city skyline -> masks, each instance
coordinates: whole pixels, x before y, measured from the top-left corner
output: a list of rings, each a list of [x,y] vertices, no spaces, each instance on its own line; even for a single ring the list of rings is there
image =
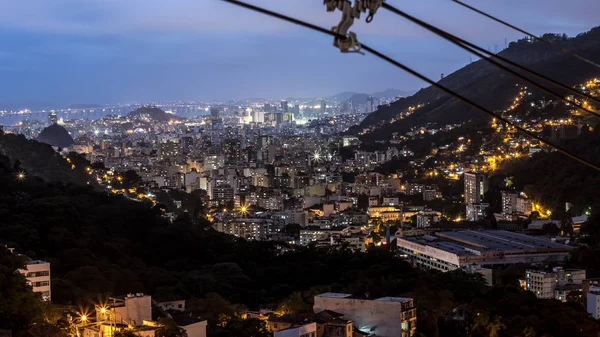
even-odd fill
[[[246,98],[255,96],[269,98],[320,96],[344,91],[371,92],[392,88],[414,91],[425,84],[369,56],[345,55],[333,48],[331,39],[282,22],[245,11],[223,2],[185,1],[168,7],[154,1],[137,2],[97,1],[75,6],[71,0],[48,3],[38,2],[0,4],[3,32],[4,48],[0,52],[2,83],[0,101],[41,101],[53,104],[138,102],[143,101]],[[443,73],[448,74],[468,63],[469,55],[414,26],[382,10],[371,24],[357,23],[354,30],[361,39],[436,79]],[[594,27],[593,16],[600,4],[581,0],[566,6],[558,1],[531,1],[525,4],[511,1],[500,6],[495,4],[476,4],[483,9],[538,34],[551,32],[575,35]],[[402,3],[402,9],[492,50],[504,48],[504,38],[510,41],[522,38],[519,34],[474,14],[452,2],[439,0],[421,4]],[[321,2],[279,2],[265,0],[252,3],[311,21],[323,27],[330,27],[339,21],[340,13],[327,13]]]

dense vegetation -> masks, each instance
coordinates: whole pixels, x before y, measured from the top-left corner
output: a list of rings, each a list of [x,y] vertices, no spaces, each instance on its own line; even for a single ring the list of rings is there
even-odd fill
[[[412,127],[425,125],[431,121],[444,125],[471,120],[475,122],[488,119],[486,115],[453,98],[433,87],[428,87],[409,97],[401,99],[387,106],[382,106],[375,112],[371,114],[358,126],[351,129],[350,133],[357,133],[368,127],[380,124],[384,126],[360,139],[367,143],[377,140],[389,140],[393,132],[405,133]],[[527,85],[525,81],[520,80],[488,63],[484,60],[478,60],[443,78],[440,83],[452,89],[492,110],[501,110],[507,107],[515,94],[514,88],[516,83]],[[521,40],[513,43],[499,54],[504,57],[541,73],[553,79],[569,85],[576,85],[600,74],[597,68],[539,42],[531,42]],[[600,26],[569,40],[566,36],[549,34],[544,36],[554,41],[562,47],[600,63]],[[400,112],[407,111],[409,106],[415,106],[419,104],[426,104],[410,116],[391,124],[387,122]],[[562,94],[562,89],[556,91]]]
[[[26,180],[18,181],[14,160],[0,154],[0,232],[3,242],[32,257],[46,259],[52,263],[53,285],[53,299],[55,303],[90,307],[101,295],[143,292],[157,296],[178,295],[190,298],[189,307],[192,312],[209,319],[211,336],[265,336],[264,325],[260,321],[242,319],[240,314],[244,309],[270,305],[282,313],[310,310],[313,294],[325,291],[349,292],[360,296],[414,296],[418,309],[418,330],[426,336],[489,336],[493,330],[501,336],[532,336],[531,332],[559,336],[595,336],[600,326],[590,319],[583,308],[550,301],[541,301],[509,284],[502,284],[490,289],[483,285],[481,277],[458,271],[447,273],[421,271],[394,257],[386,249],[373,249],[364,255],[341,249],[292,249],[284,245],[265,242],[249,242],[214,232],[202,218],[191,221],[182,216],[172,224],[163,218],[161,209],[148,202],[137,202],[96,189],[92,186],[49,182],[36,177],[34,170],[47,170],[42,166],[28,170]],[[0,327],[25,330],[44,321],[43,308],[31,304],[25,316],[16,303],[31,301],[35,296],[25,291],[24,279],[10,271],[16,269],[16,264],[3,252],[0,299]],[[450,319],[452,310],[461,305],[473,319],[473,328],[468,332],[459,321]],[[40,151],[45,151],[46,146],[26,143]],[[67,165],[57,173],[76,172]]]

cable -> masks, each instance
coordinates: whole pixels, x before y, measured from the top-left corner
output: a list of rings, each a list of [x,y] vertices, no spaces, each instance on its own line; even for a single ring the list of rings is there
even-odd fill
[[[505,124],[507,124],[537,140],[544,144],[553,148],[564,155],[600,172],[600,167],[578,156],[559,146],[547,141],[540,137],[502,117],[495,114],[491,111],[465,97],[442,85],[432,80],[418,72],[364,44],[361,44],[362,48],[367,51],[385,61],[393,65],[426,82],[450,95],[455,97],[471,106],[472,107],[500,120]],[[223,1],[287,21],[293,23],[336,37],[345,38],[336,33],[300,20],[293,18],[236,0],[221,0]]]
[[[556,81],[507,59],[490,52],[478,46],[429,24],[406,13],[384,2],[382,7],[419,25],[477,56],[494,65],[510,73],[518,78],[526,81],[560,99],[600,118],[600,113],[591,110],[578,103],[570,101],[556,92],[549,89],[541,84],[530,79],[522,75],[498,62],[483,55],[480,52],[484,53],[492,57],[500,60],[532,75],[547,81],[573,93],[594,101],[600,104],[600,99],[594,97],[580,92],[568,86]]]
[[[509,23],[491,15],[467,4],[459,0],[452,0],[452,1],[493,20],[504,25],[524,34],[534,39],[574,57],[598,68],[600,68],[600,65],[586,58],[574,53],[551,42],[528,32]]]

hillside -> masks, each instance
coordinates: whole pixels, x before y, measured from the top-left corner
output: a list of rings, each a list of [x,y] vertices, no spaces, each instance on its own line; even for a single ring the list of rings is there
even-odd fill
[[[5,163],[17,171],[24,172],[28,179],[34,177],[38,177],[47,181],[80,184],[86,184],[89,179],[83,167],[74,166],[69,163],[49,145],[35,140],[28,140],[22,135],[6,134],[0,133],[0,156],[6,156],[4,159],[9,162]]]
[[[166,121],[182,119],[181,117],[175,116],[167,113],[161,109],[157,107],[153,106],[143,106],[137,108],[129,113],[127,116],[131,119],[139,119],[147,121],[168,122]]]
[[[387,89],[382,91],[376,92],[369,94],[364,93],[348,92],[343,92],[332,96],[328,98],[329,100],[342,102],[352,100],[354,104],[365,104],[368,97],[372,96],[378,99],[384,98],[403,97],[414,95],[415,91],[407,91],[395,89]]]
[[[56,147],[69,147],[75,143],[73,139],[65,128],[55,123],[43,129],[37,138],[38,141]]]
[[[409,130],[413,126],[419,126],[430,122],[446,124],[467,120],[479,121],[488,119],[486,115],[449,96],[430,86],[421,90],[415,94],[383,107],[371,114],[358,126],[349,131],[356,134],[368,129],[378,128],[377,132],[370,133],[363,138],[367,141],[389,138],[393,132]],[[508,105],[515,93],[515,83],[528,84],[524,81],[518,80],[510,74],[500,70],[483,60],[478,60],[447,76],[438,82],[493,110],[503,109]],[[591,77],[600,75],[600,70],[588,64],[539,42],[520,41],[512,42],[506,50],[502,51],[499,55],[537,71],[568,85],[575,85]],[[561,46],[596,62],[600,62],[600,26],[570,39],[563,36],[553,35],[544,35]],[[390,119],[418,104],[426,104],[422,108],[418,109],[411,115],[390,125]]]

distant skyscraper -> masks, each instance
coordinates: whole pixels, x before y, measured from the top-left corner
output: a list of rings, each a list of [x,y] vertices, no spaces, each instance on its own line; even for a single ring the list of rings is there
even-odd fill
[[[221,137],[223,130],[223,122],[220,116],[221,112],[221,108],[211,108],[211,142],[214,147],[220,145]]]
[[[187,154],[191,152],[194,141],[193,137],[189,135],[183,135],[185,136],[181,136],[179,140],[180,150],[182,153]]]
[[[50,111],[48,114],[48,124],[50,125],[54,124],[58,122],[57,113],[54,111]]]
[[[271,112],[272,110],[272,106],[270,104],[266,103],[265,102],[263,109],[266,112]]]
[[[373,96],[369,96],[367,99],[365,109],[366,111],[364,112],[368,113],[372,113],[374,110],[374,98]]]
[[[210,109],[211,115],[211,119],[216,119],[220,118],[220,108],[216,107],[214,107]]]
[[[484,194],[488,191],[488,179],[486,175],[482,173],[468,172],[464,172],[464,199],[466,204],[473,204],[482,203]]]
[[[255,123],[264,123],[265,121],[265,112],[263,111],[253,111],[252,114],[252,121]]]
[[[298,117],[299,119],[300,111],[300,105],[296,104],[295,103],[293,112],[297,119]]]
[[[288,102],[286,100],[282,100],[281,103],[281,110],[284,112],[288,112]]]
[[[323,115],[326,111],[326,106],[327,108],[326,101],[324,100],[325,99],[321,100],[321,112]]]

